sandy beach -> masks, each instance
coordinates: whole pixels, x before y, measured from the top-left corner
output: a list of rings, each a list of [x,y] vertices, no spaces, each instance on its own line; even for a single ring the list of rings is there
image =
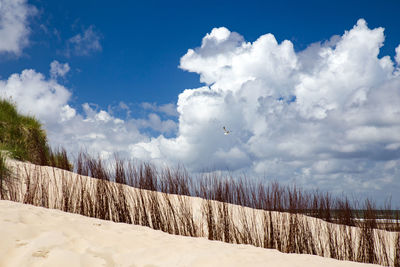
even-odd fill
[[[285,266],[377,266],[346,261],[341,261],[317,256],[282,253],[276,250],[259,248],[248,245],[239,245],[229,244],[217,241],[210,241],[204,238],[194,238],[171,235],[145,227],[101,220],[64,212],[57,210],[49,209],[3,200],[0,205],[0,266],[4,267],[19,266],[133,266],[139,267],[162,266]]]

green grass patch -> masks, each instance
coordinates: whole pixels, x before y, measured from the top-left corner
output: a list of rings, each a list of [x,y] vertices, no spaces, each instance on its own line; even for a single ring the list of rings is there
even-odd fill
[[[32,116],[23,115],[18,113],[16,106],[13,102],[5,99],[0,99],[0,150],[7,151],[10,157],[18,160],[25,161],[40,165],[48,165],[65,169],[72,170],[72,164],[70,164],[66,153],[64,149],[53,151],[50,148],[47,141],[47,135],[40,122]]]
[[[25,116],[18,113],[15,104],[2,98],[0,101],[0,149],[3,150],[9,151],[11,157],[20,160],[29,161],[36,164],[44,165],[48,162],[49,154],[49,148],[45,131],[43,130],[40,122],[32,116]]]

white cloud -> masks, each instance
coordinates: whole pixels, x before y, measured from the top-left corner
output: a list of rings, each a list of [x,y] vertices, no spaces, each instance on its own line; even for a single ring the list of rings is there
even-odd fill
[[[139,128],[149,128],[162,134],[171,134],[176,132],[177,128],[177,123],[171,120],[162,120],[158,115],[154,113],[149,113],[147,119],[139,119],[135,120],[135,121]]]
[[[102,37],[99,33],[95,30],[93,25],[92,25],[82,32],[70,38],[67,42],[67,46],[66,55],[69,56],[73,54],[80,56],[86,56],[91,54],[102,50],[102,47],[100,41]]]
[[[65,106],[69,100],[71,95],[70,91],[52,79],[48,79],[42,74],[30,69],[22,71],[20,74],[12,74],[6,81],[0,81],[0,92],[3,97],[10,97],[18,104],[18,108],[21,112],[39,117],[43,122],[52,123],[60,119],[61,117],[66,118],[63,112],[72,113]]]
[[[159,107],[159,111],[164,113],[170,116],[174,116],[174,117],[179,115],[176,108],[176,105],[172,103],[167,103],[169,104],[164,104]]]
[[[56,60],[54,60],[50,65],[50,74],[53,79],[57,78],[58,77],[63,77],[70,71],[70,67],[68,63],[63,63],[65,64],[60,63]]]
[[[0,97],[12,99],[17,105],[18,110],[24,114],[33,115],[41,121],[48,134],[49,140],[53,147],[63,146],[74,155],[82,149],[94,154],[98,154],[104,157],[112,156],[113,152],[117,152],[126,157],[130,157],[129,145],[133,143],[148,142],[149,138],[138,130],[144,128],[149,128],[162,133],[170,133],[176,130],[176,123],[171,120],[162,120],[157,114],[150,114],[147,119],[131,119],[123,120],[114,116],[109,112],[101,109],[94,104],[84,103],[82,106],[83,114],[78,113],[76,109],[72,107],[70,102],[72,94],[70,90],[59,83],[55,77],[65,75],[69,69],[68,63],[61,64],[54,60],[50,65],[50,79],[43,74],[31,69],[24,70],[20,73],[12,74],[7,80],[0,80]],[[120,107],[129,111],[129,107],[125,103],[120,103]]]
[[[140,105],[145,109],[150,110],[157,112],[160,112],[165,114],[169,116],[177,117],[180,114],[178,114],[176,105],[172,103],[165,104],[159,105],[156,103],[152,103],[144,102]]]
[[[61,109],[61,121],[63,122],[69,120],[74,117],[75,117],[77,111],[68,105],[64,105]]]
[[[75,154],[82,149],[84,149],[93,154],[98,154],[104,157],[112,156],[115,151],[125,157],[129,157],[128,148],[129,144],[147,141],[148,137],[140,133],[137,126],[133,120],[125,121],[111,115],[107,111],[95,108],[87,103],[82,104],[84,114],[76,113],[73,117],[66,121],[52,125],[47,125],[49,138],[53,146],[57,146],[62,145],[70,152]]]
[[[130,148],[133,155],[170,163],[182,163],[192,171],[215,170],[244,170],[283,180],[294,179],[300,183],[329,186],[338,190],[344,190],[344,185],[357,185],[361,188],[376,188],[375,184],[382,188],[400,172],[400,168],[388,169],[386,162],[400,159],[400,90],[400,79],[389,56],[378,57],[384,38],[384,28],[369,29],[365,20],[360,19],[354,27],[340,36],[333,36],[329,41],[310,45],[305,51],[295,52],[290,41],[277,42],[272,34],[263,35],[253,43],[247,42],[240,35],[225,28],[216,28],[204,37],[200,47],[189,50],[181,59],[180,68],[199,74],[204,87],[184,90],[179,96],[177,107],[179,115],[179,126],[176,138],[157,137],[146,143],[132,144]],[[232,135],[223,135],[222,125],[232,130]],[[398,62],[399,47],[395,52]]]
[[[129,111],[127,110],[129,110],[129,106],[124,102],[122,100],[119,104],[119,106],[121,109]]]
[[[53,78],[47,79],[43,74],[39,73],[34,70],[24,70],[19,74],[13,74],[6,80],[0,80],[0,97],[11,98],[17,105],[18,110],[24,114],[33,115],[41,121],[47,131],[51,144],[57,147],[61,145],[67,148],[70,152],[75,153],[82,149],[86,149],[91,152],[103,154],[104,155],[111,152],[122,151],[132,142],[144,141],[146,138],[139,133],[135,125],[131,122],[126,122],[114,117],[102,110],[98,111],[93,109],[87,104],[83,104],[84,115],[78,114],[75,109],[68,104],[71,97],[71,92]],[[52,62],[50,75],[60,75],[66,71],[68,65],[58,65]]]
[[[395,60],[397,63],[398,67],[400,67],[400,45],[398,46],[397,46],[395,50],[396,54],[395,56]]]
[[[351,31],[345,32],[341,39],[334,48],[330,47],[324,47],[319,51],[320,65],[309,74],[299,73],[300,77],[299,82],[296,86],[294,94],[297,98],[298,108],[304,117],[308,117],[318,119],[323,119],[327,117],[329,111],[334,110],[340,107],[345,108],[351,106],[362,106],[367,99],[368,92],[376,86],[382,84],[386,74],[390,74],[393,71],[391,61],[386,57],[378,59],[379,49],[383,44],[384,39],[383,28],[369,30],[365,21],[360,19]]]
[[[28,38],[30,31],[28,24],[28,18],[33,15],[37,12],[36,8],[26,3],[26,0],[0,0],[0,53],[4,52],[11,53],[16,55],[20,55],[23,48],[27,46],[29,42]]]

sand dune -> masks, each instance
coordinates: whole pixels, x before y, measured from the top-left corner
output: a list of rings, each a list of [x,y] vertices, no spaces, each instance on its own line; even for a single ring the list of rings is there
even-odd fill
[[[171,235],[145,227],[101,220],[64,212],[57,210],[49,209],[3,200],[0,204],[0,266],[119,266],[155,266],[283,266],[325,266],[378,266],[345,261],[341,261],[317,256],[282,253],[276,250],[259,248],[248,245],[239,245],[229,244],[217,241],[210,241],[204,238],[196,238]]]
[[[4,184],[7,193],[3,194],[3,199],[15,202],[2,201],[1,212],[0,266],[218,266],[322,266],[354,266],[355,262],[334,260],[329,258],[377,263],[393,266],[395,261],[397,233],[378,230],[364,231],[360,228],[328,223],[322,220],[304,215],[272,211],[266,211],[194,197],[182,196],[140,189],[108,181],[96,179],[55,168],[39,166],[12,160],[7,160],[13,174],[13,179]],[[373,255],[373,261],[367,258],[360,259],[360,255]],[[136,224],[118,224],[110,221],[132,223]],[[16,202],[36,205],[34,206],[18,204]],[[371,245],[374,252],[367,250]],[[35,206],[45,207],[50,209],[36,208]],[[227,242],[209,241],[208,239]],[[236,244],[252,244],[253,246]],[[303,254],[313,254],[321,257]]]

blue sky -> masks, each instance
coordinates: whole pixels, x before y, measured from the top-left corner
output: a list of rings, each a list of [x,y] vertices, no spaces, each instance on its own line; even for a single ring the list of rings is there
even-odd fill
[[[185,88],[193,88],[199,86],[199,75],[186,72],[178,68],[180,57],[186,53],[187,49],[199,46],[201,38],[213,28],[223,26],[244,36],[247,41],[254,41],[262,34],[273,33],[278,41],[291,40],[296,50],[303,50],[311,43],[328,39],[334,34],[343,34],[344,30],[352,27],[359,18],[365,18],[370,27],[384,27],[387,38],[382,53],[393,56],[395,46],[399,43],[400,29],[396,13],[400,10],[400,3],[396,1],[385,1],[385,5],[378,1],[335,1],[328,4],[323,1],[245,1],[166,1],[80,1],[49,1],[37,0],[28,2],[38,8],[38,13],[31,21],[31,44],[19,58],[0,58],[1,77],[5,77],[26,68],[33,68],[43,73],[47,73],[50,61],[55,60],[68,62],[71,67],[67,83],[74,92],[77,105],[84,102],[94,102],[104,107],[122,100],[135,103],[148,102],[168,103],[176,102],[178,94]],[[102,50],[86,56],[67,56],[63,55],[66,40],[92,25],[99,36]]]
[[[155,164],[174,166],[181,163],[191,172],[217,171],[247,174],[255,179],[272,179],[284,182],[294,182],[307,188],[315,187],[337,193],[345,192],[372,196],[381,200],[391,196],[399,202],[400,179],[400,42],[399,1],[312,1],[96,1],[0,0],[0,97],[12,98],[21,112],[36,116],[42,123],[53,146],[64,146],[73,154],[83,148],[106,159],[116,152],[126,157],[149,161]],[[233,132],[224,136],[223,125]]]

